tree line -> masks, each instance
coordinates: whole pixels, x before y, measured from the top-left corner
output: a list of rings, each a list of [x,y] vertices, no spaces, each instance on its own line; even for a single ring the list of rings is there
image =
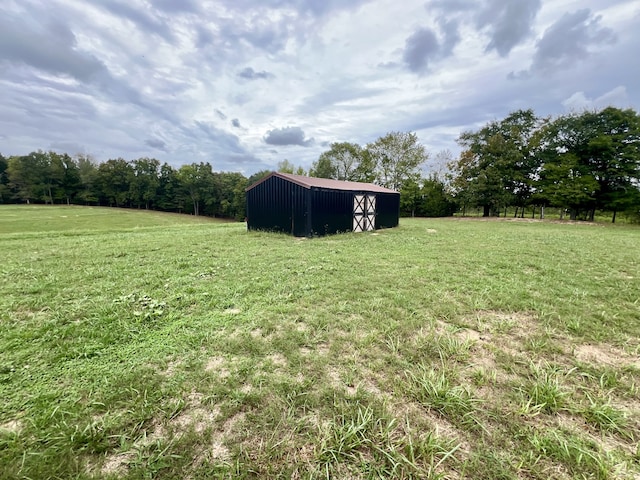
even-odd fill
[[[23,156],[0,157],[0,203],[59,203],[149,209],[192,214],[243,219],[245,210],[245,188],[253,181],[268,172],[262,172],[250,178],[234,172],[214,172],[209,163],[193,163],[176,169],[166,163],[162,164],[155,158],[141,158],[130,161],[119,158],[99,163],[84,155],[75,156],[39,150]]]
[[[336,143],[315,162],[311,170],[312,175],[343,180],[370,181],[401,191],[401,211],[402,215],[445,216],[460,212],[464,215],[472,209],[480,209],[484,216],[496,216],[511,210],[517,215],[524,216],[525,209],[542,211],[546,207],[554,207],[571,218],[593,220],[597,210],[610,213],[614,222],[619,212],[640,221],[640,117],[634,110],[608,107],[599,111],[587,111],[540,119],[532,110],[517,110],[501,120],[492,121],[476,131],[464,131],[457,140],[462,150],[457,160],[448,152],[440,152],[440,164],[446,164],[445,170],[422,176],[420,168],[430,158],[414,134],[392,133],[364,147],[349,143]]]
[[[571,219],[581,218],[593,221],[596,211],[610,212],[614,222],[618,213],[623,212],[635,216],[640,215],[640,117],[634,110],[609,107],[598,111],[589,111],[564,115],[554,118],[538,118],[532,110],[516,110],[502,120],[490,122],[481,129],[462,133],[458,140],[463,149],[459,159],[450,164],[451,170],[449,174],[451,192],[463,213],[467,207],[482,207],[484,216],[497,215],[511,206],[524,215],[524,208],[556,207],[569,214]]]
[[[241,219],[245,217],[245,188],[272,172],[263,170],[249,177],[236,172],[215,172],[209,163],[193,163],[176,168],[152,158],[141,158],[128,161],[118,157],[99,164],[86,155],[71,155],[39,150],[23,156],[0,157],[0,203],[58,203],[151,209],[174,212]],[[425,148],[419,143],[416,134],[393,132],[377,140],[365,150],[358,147],[350,161],[346,153],[341,157],[344,163],[333,165],[331,157],[337,145],[321,155],[309,172],[285,160],[277,164],[280,172],[377,183],[399,191],[405,183],[419,179],[419,168],[428,158]]]
[[[532,110],[517,110],[474,131],[463,132],[457,140],[463,151],[456,160],[449,151],[440,152],[429,166],[430,155],[413,132],[391,132],[364,146],[347,142],[332,143],[306,171],[285,159],[278,164],[278,171],[347,181],[370,182],[401,192],[401,214],[407,216],[448,216],[460,211],[464,215],[472,209],[480,209],[485,217],[499,215],[510,209],[522,217],[526,209],[542,211],[543,207],[555,207],[572,218],[594,219],[596,211],[610,212],[613,222],[619,212],[640,219],[640,117],[633,109],[609,108],[540,119]],[[18,202],[65,203],[151,209],[192,214],[242,219],[245,215],[245,188],[271,172],[261,171],[248,178],[237,172],[214,172],[209,163],[193,163],[176,169],[151,157],[128,161],[120,158],[98,163],[87,156],[38,151],[24,156],[0,157],[0,203]]]

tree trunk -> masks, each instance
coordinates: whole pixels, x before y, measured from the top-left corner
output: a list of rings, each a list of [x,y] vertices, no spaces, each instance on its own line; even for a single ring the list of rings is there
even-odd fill
[[[570,220],[575,221],[577,217],[577,210],[575,209],[571,209],[570,212]]]
[[[536,209],[535,204],[532,208],[532,219],[535,219],[535,213]]]
[[[491,212],[490,210],[490,206],[488,205],[484,205],[483,208],[483,217],[489,217]]]
[[[612,223],[615,223],[616,220],[617,210],[614,209],[612,219]]]
[[[544,219],[544,206],[541,206],[540,215],[540,219]]]
[[[514,218],[517,218],[518,217],[519,207],[516,206],[514,216]]]

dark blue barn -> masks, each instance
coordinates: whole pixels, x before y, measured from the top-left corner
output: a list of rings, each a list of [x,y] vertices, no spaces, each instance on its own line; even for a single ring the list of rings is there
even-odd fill
[[[369,183],[349,182],[274,172],[246,189],[247,223],[248,230],[262,230],[282,232],[301,237],[309,237],[351,231],[358,232],[398,226],[399,216],[400,196],[398,192]]]

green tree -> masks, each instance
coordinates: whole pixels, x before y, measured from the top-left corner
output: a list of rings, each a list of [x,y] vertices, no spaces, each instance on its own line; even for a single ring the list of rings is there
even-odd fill
[[[277,163],[277,171],[281,173],[294,174],[294,171],[296,168],[289,160],[285,159]]]
[[[216,175],[216,183],[218,194],[218,208],[215,214],[219,216],[241,220],[245,218],[246,214],[246,199],[245,190],[248,185],[247,180],[242,174],[235,172],[221,172]]]
[[[0,154],[0,203],[4,203],[8,201],[9,193],[8,181],[8,177],[6,172],[8,167],[8,161],[4,156]]]
[[[420,178],[420,167],[428,160],[428,155],[424,146],[420,144],[415,133],[391,132],[366,146],[367,155],[364,160],[369,168],[373,167],[374,181],[380,185],[400,192],[405,182],[416,181]]]
[[[156,201],[159,187],[159,173],[160,163],[157,159],[144,158],[140,158],[131,162],[133,170],[133,176],[131,180],[130,187],[131,200],[139,209],[143,204],[145,209],[149,209],[151,204]]]
[[[48,192],[51,203],[55,201],[67,203],[68,206],[79,192],[81,187],[80,175],[78,166],[74,159],[67,154],[60,154],[53,152],[48,152],[48,158],[49,162],[47,184]]]
[[[465,201],[483,208],[483,216],[496,215],[503,208],[510,205],[523,206],[531,196],[534,179],[538,170],[537,162],[538,158],[532,149],[531,141],[537,129],[539,121],[532,110],[518,110],[508,115],[504,120],[491,122],[476,132],[471,131],[463,132],[457,142],[464,148],[458,162],[452,165],[452,175],[461,179],[453,184],[459,193],[464,190]]]
[[[192,213],[197,216],[201,214],[201,209],[207,200],[211,206],[213,203],[212,198],[214,195],[214,183],[211,165],[207,163],[200,162],[181,166],[178,172],[178,177],[180,184],[188,199],[190,199],[192,207]]]
[[[418,216],[419,214],[419,206],[422,199],[421,187],[418,182],[411,178],[409,181],[405,182],[400,191],[400,212],[402,216],[406,216],[415,217],[418,210]]]
[[[157,195],[155,203],[158,208],[165,211],[174,211],[181,212],[184,208],[184,200],[180,192],[181,187],[178,173],[171,165],[164,163],[160,168],[158,180],[158,186]]]
[[[423,180],[421,190],[421,200],[418,211],[420,216],[431,217],[445,217],[453,215],[457,209],[457,205],[455,201],[447,190],[445,183],[434,173],[427,178]]]
[[[598,183],[585,166],[580,164],[579,158],[574,154],[567,151],[554,156],[553,160],[545,162],[544,167],[541,172],[536,196],[545,200],[550,204],[561,208],[570,210],[571,219],[575,220],[579,211],[590,209],[594,203],[595,193],[598,188]]]
[[[247,181],[248,185],[249,186],[259,181],[273,173],[271,170],[263,170],[258,172],[257,172],[249,177]]]
[[[622,110],[611,106],[599,111],[587,111],[582,113],[561,116],[547,123],[540,134],[540,154],[544,162],[540,175],[539,188],[542,195],[555,205],[572,209],[572,218],[580,210],[588,212],[588,218],[593,219],[596,209],[601,209],[613,212],[613,222],[617,211],[629,209],[635,202],[637,189],[640,179],[640,116],[632,109]]]
[[[420,183],[412,181],[406,182],[401,191],[401,215],[408,216],[433,217],[444,217],[453,215],[457,209],[457,205],[450,193],[448,193],[445,183],[440,179],[436,173],[432,173],[429,177],[421,180]]]
[[[100,195],[98,180],[99,175],[98,168],[95,161],[89,155],[78,155],[76,158],[76,163],[78,168],[79,184],[79,190],[76,197],[82,202],[88,205],[94,204],[99,201]]]
[[[346,181],[367,181],[366,168],[366,160],[362,148],[358,144],[346,142],[331,143],[330,149],[322,153],[318,159],[313,165],[311,171],[312,176],[323,178],[328,178]]]
[[[332,162],[331,158],[324,151],[320,156],[312,165],[309,173],[311,177],[333,179],[337,178],[337,172],[335,167]]]
[[[48,160],[46,154],[40,150],[27,155],[10,157],[7,166],[8,186],[14,193],[14,198],[22,201],[28,204],[34,201],[44,201],[48,199],[46,181],[48,166]]]
[[[104,200],[109,206],[122,207],[130,206],[130,186],[134,173],[131,164],[122,158],[110,159],[98,166],[98,173],[97,182]]]

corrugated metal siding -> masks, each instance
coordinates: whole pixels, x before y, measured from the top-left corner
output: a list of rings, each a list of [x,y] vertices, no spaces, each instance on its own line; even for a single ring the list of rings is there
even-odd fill
[[[305,188],[278,177],[272,177],[261,183],[247,192],[247,225],[250,230],[265,230],[282,232],[292,234],[296,236],[305,236],[307,228],[306,202],[307,192]]]
[[[283,232],[299,236],[318,236],[353,230],[353,204],[355,194],[376,195],[376,213],[375,228],[392,228],[398,225],[400,201],[400,194],[394,193],[372,192],[368,190],[349,191],[317,187],[306,188],[278,175],[273,175],[247,190],[247,225],[249,230],[265,230]]]
[[[312,193],[311,209],[312,213],[312,234],[317,236],[342,232],[351,231],[353,218],[353,193],[348,191],[329,190],[313,188]]]
[[[376,218],[376,222],[375,229],[384,228],[392,228],[398,226],[399,221],[400,201],[400,195],[398,194],[377,193]]]

